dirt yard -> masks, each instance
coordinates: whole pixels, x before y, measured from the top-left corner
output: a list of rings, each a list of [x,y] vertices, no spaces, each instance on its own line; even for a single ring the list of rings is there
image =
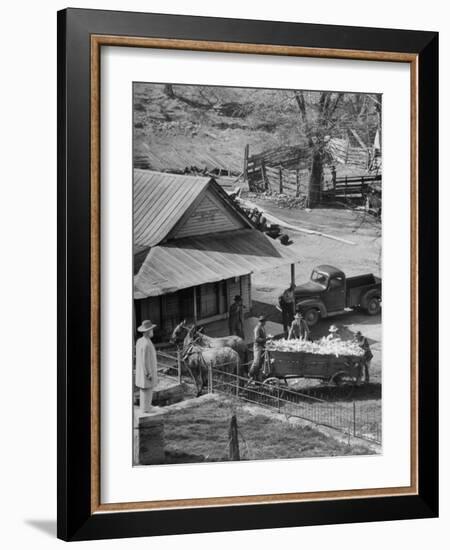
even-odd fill
[[[228,432],[231,417],[234,411],[237,417],[241,459],[246,460],[290,458],[356,455],[367,455],[373,452],[367,446],[355,444],[349,445],[306,425],[294,425],[286,421],[283,416],[267,412],[256,405],[237,405],[235,401],[221,396],[207,397],[209,398],[192,401],[189,407],[172,407],[164,416],[165,430],[166,453],[171,462],[177,462],[177,456],[182,462],[191,461],[219,461],[228,460],[228,449],[229,441]]]

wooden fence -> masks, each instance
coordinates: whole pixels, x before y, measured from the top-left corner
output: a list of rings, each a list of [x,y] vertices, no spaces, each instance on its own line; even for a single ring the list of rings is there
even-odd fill
[[[244,168],[244,176],[248,179],[250,191],[261,192],[267,191],[297,195],[302,194],[302,189],[305,185],[305,172],[308,172],[311,164],[311,152],[309,148],[298,146],[284,146],[269,150],[249,156],[249,146],[247,145],[245,149]]]
[[[250,167],[247,172],[247,176],[250,190],[256,192],[262,192],[266,191],[300,197],[299,196],[307,194],[310,175],[310,169],[286,169],[281,166],[275,167],[262,163],[256,168]]]
[[[322,191],[322,199],[327,200],[334,200],[339,199],[343,200],[364,198],[367,194],[369,190],[369,186],[375,183],[381,183],[381,174],[376,175],[358,176],[336,178],[334,182],[332,182],[332,186]]]

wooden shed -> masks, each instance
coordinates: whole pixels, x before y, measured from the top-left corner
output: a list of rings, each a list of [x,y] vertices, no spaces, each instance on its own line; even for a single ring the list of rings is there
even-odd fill
[[[237,294],[241,295],[247,313],[251,310],[251,273],[256,270],[268,270],[283,264],[294,264],[297,260],[289,249],[258,231],[242,210],[233,202],[213,178],[162,173],[135,169],[134,175],[134,291],[136,324],[148,318],[158,325],[156,339],[165,339],[182,319],[203,324],[227,318],[229,306]]]

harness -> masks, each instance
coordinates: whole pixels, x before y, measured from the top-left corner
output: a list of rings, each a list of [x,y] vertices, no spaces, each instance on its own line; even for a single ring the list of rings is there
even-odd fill
[[[185,367],[188,371],[195,383],[199,390],[197,382],[191,370],[186,361],[189,357],[195,354],[199,355],[201,359],[202,366],[208,371],[208,365],[207,365],[202,352],[198,348],[200,347],[195,345],[199,337],[196,337],[189,345],[186,351],[182,354],[181,358]],[[203,382],[202,369],[200,369],[200,375],[202,379],[202,384]]]

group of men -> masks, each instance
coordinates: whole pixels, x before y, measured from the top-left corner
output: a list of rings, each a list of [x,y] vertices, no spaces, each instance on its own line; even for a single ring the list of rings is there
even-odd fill
[[[265,345],[268,337],[265,330],[266,320],[265,316],[260,316],[254,330],[254,340],[253,349],[254,357],[249,372],[250,379],[259,379],[261,370],[263,365]],[[364,352],[362,357],[361,368],[358,378],[359,382],[363,377],[366,383],[370,383],[370,366],[373,355],[367,338],[362,335],[361,331],[357,331],[353,339]],[[310,339],[310,331],[306,322],[303,318],[300,312],[297,312],[291,324],[288,335],[288,339]],[[329,328],[328,339],[340,339],[339,330],[333,323]]]
[[[253,361],[249,371],[250,378],[255,379],[259,378],[263,363],[265,346],[266,345],[267,337],[265,326],[267,320],[265,316],[259,316],[257,325],[254,327]],[[297,312],[289,328],[288,335],[288,339],[310,339],[310,331],[306,322],[303,318],[300,312]]]
[[[136,330],[143,335],[136,341],[136,373],[135,382],[140,391],[140,407],[143,412],[149,412],[151,408],[153,390],[158,382],[156,350],[151,340],[153,336],[153,331],[156,326],[149,320],[145,320]],[[310,330],[300,311],[294,312],[294,288],[292,284],[280,298],[280,304],[283,316],[283,326],[288,339],[310,339]],[[266,316],[260,316],[254,330],[253,361],[249,371],[250,378],[259,380],[264,358],[264,353],[267,340],[266,327]],[[244,338],[243,320],[244,316],[242,299],[240,295],[236,295],[229,309],[229,333]],[[364,352],[362,365],[364,372],[364,381],[369,383],[369,375],[370,365],[373,355],[367,338],[358,330],[355,334],[354,339]],[[339,329],[334,325],[330,325],[328,339],[339,338]]]

